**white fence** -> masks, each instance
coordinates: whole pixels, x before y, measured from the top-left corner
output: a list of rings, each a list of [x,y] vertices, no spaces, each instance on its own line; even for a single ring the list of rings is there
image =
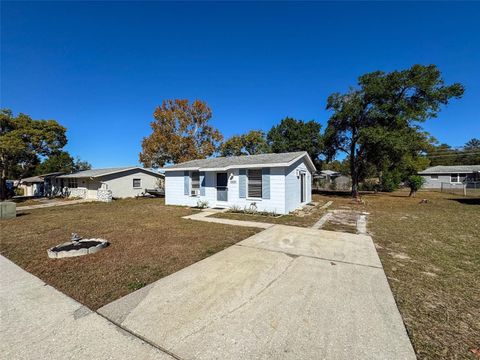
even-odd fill
[[[440,191],[443,192],[458,195],[480,197],[480,182],[469,182],[460,184],[443,182],[442,181]]]

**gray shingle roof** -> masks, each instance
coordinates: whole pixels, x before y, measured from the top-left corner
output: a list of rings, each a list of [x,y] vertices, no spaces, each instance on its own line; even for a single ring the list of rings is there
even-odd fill
[[[432,174],[453,173],[467,173],[480,172],[480,165],[461,165],[445,166],[439,165],[441,166],[436,166],[428,168],[418,173],[421,174]]]
[[[94,178],[104,176],[110,174],[117,173],[134,169],[139,169],[153,173],[151,174],[163,176],[160,173],[152,171],[152,170],[134,166],[128,167],[106,168],[97,169],[93,169],[82,171],[76,173],[60,176],[60,178]]]
[[[227,157],[220,157],[188,161],[163,168],[166,171],[180,169],[190,169],[194,170],[203,169],[222,169],[246,166],[259,166],[268,164],[281,166],[281,165],[289,163],[303,156],[308,156],[304,150],[300,152],[280,153],[273,153],[254,155],[237,156]]]
[[[40,183],[44,182],[45,178],[51,177],[55,177],[64,174],[64,172],[52,172],[54,173],[41,174],[41,175],[29,177],[21,179],[21,182],[24,183]]]

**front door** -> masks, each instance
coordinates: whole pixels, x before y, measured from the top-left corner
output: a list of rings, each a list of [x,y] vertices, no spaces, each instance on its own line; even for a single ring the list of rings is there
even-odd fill
[[[306,179],[305,173],[301,173],[300,176],[300,181],[301,203],[305,202],[306,200],[306,191],[305,177]]]
[[[216,176],[217,201],[227,202],[228,200],[228,180],[227,173],[217,173]]]

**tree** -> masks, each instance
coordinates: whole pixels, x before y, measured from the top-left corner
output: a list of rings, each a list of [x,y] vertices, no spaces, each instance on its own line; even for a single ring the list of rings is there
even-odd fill
[[[196,159],[205,158],[212,155],[216,150],[223,137],[219,131],[208,124],[212,116],[211,110],[205,102],[197,100],[191,103],[185,99],[165,100],[161,106],[157,107],[153,115],[154,120],[151,124],[152,132],[149,136],[144,138],[142,142],[142,151],[140,154],[140,162],[149,167],[161,167],[168,163],[176,163]]]
[[[70,173],[85,170],[91,169],[91,166],[88,162],[80,160],[78,157],[74,160],[74,159],[67,151],[60,150],[51,154],[43,161],[36,167],[35,172],[38,175],[56,172],[61,172]]]
[[[220,147],[220,152],[222,156],[229,156],[252,155],[266,153],[271,152],[267,142],[266,137],[264,132],[260,130],[252,130],[246,134],[240,135],[236,135],[231,137],[223,143]]]
[[[480,151],[480,139],[474,138],[473,138],[467,142],[464,147],[465,150],[470,151]]]
[[[306,151],[317,166],[321,163],[319,157],[323,149],[323,139],[320,131],[322,126],[317,122],[313,120],[306,122],[292,118],[286,117],[277,126],[273,126],[267,135],[268,144],[269,144],[272,152],[279,153],[283,152]]]
[[[420,190],[426,181],[425,178],[419,175],[412,175],[408,178],[407,182],[407,186],[408,185],[410,189],[410,193],[409,196],[411,197],[415,197],[418,190]]]
[[[453,148],[447,144],[441,144],[435,147],[430,151],[427,154],[432,166],[441,165],[473,165],[480,164],[480,139],[472,138],[462,147]]]
[[[395,167],[395,159],[401,159],[405,156],[420,157],[428,141],[428,134],[422,131],[418,124],[430,118],[435,118],[443,105],[447,105],[451,98],[460,98],[465,90],[461,84],[445,85],[440,72],[435,65],[414,65],[410,69],[388,73],[378,71],[359,76],[358,89],[350,89],[346,94],[334,93],[327,99],[327,109],[333,111],[333,115],[329,119],[325,135],[326,151],[327,158],[333,158],[338,151],[343,151],[349,156],[352,181],[352,196],[358,196],[358,185],[362,178],[362,171],[370,163],[379,168],[386,166]]]
[[[92,166],[89,162],[82,160],[78,157],[75,159],[74,166],[74,170],[72,171],[76,172],[80,171],[89,170],[93,167]]]
[[[0,170],[1,174],[0,193],[0,199],[4,200],[7,196],[6,191],[6,181],[13,171],[17,171],[20,178],[38,164],[38,156],[48,156],[52,153],[60,149],[66,144],[67,140],[65,133],[66,129],[53,120],[33,120],[27,115],[21,113],[14,117],[12,111],[7,109],[0,110]]]

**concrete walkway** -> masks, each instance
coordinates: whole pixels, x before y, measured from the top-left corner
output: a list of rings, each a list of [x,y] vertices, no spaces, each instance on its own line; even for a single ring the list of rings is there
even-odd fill
[[[0,255],[0,302],[1,306],[0,327],[0,354],[3,359],[79,359],[91,360],[96,359],[151,359],[170,360],[174,358],[134,336],[70,298],[44,283],[39,279],[25,271]]]
[[[275,225],[231,247],[101,308],[99,312],[117,324],[184,359],[416,359],[371,238],[366,236],[279,225]]]
[[[182,218],[186,219],[209,222],[213,223],[217,223],[230,225],[248,227],[253,227],[265,229],[272,227],[275,224],[270,223],[251,221],[246,221],[229,219],[215,218],[208,217],[214,214],[218,213],[218,211],[212,211],[204,210],[204,211],[191,215]]]
[[[60,201],[50,202],[42,204],[37,205],[21,206],[17,206],[16,210],[19,211],[30,210],[42,208],[54,207],[61,206],[78,204],[83,203],[95,201],[96,200],[86,199],[79,199],[77,200],[70,200]]]

